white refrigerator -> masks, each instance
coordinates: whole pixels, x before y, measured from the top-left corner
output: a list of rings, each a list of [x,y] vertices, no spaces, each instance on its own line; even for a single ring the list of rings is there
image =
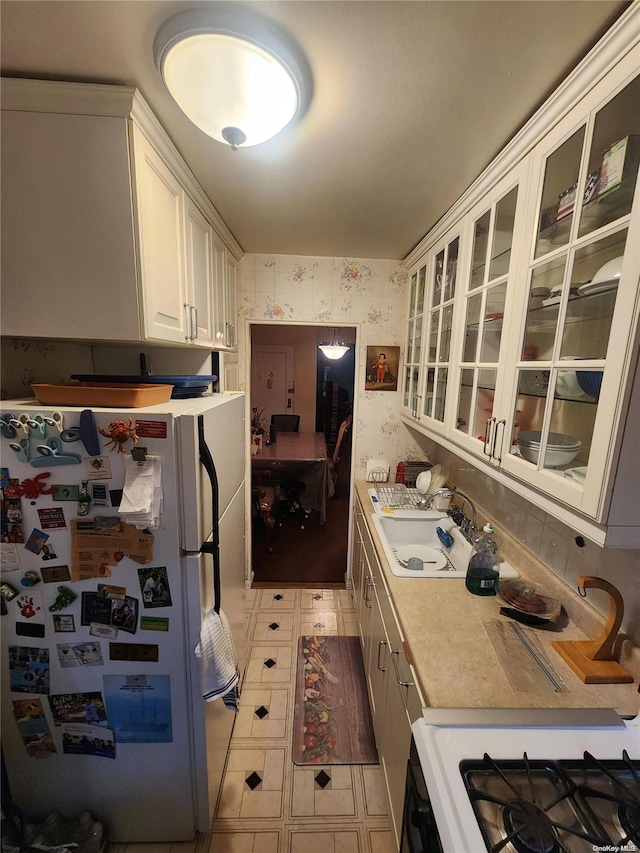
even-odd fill
[[[2,496],[2,749],[13,800],[29,818],[41,819],[54,810],[73,820],[87,809],[104,822],[113,842],[181,841],[210,828],[235,715],[221,700],[204,703],[195,653],[204,614],[217,603],[230,624],[241,674],[244,668],[246,628],[245,603],[245,400],[243,394],[218,394],[135,409],[93,408],[80,427],[81,409],[39,405],[35,400],[1,402]],[[152,529],[152,557],[143,564],[126,555],[99,575],[73,581],[72,567],[78,564],[78,542],[72,547],[72,526],[117,514],[130,449],[142,447],[149,457],[160,457],[162,504],[158,529]],[[75,725],[88,722],[109,730],[105,741],[80,739]],[[116,420],[137,433],[121,446],[98,432],[110,433]],[[78,516],[77,490],[85,480],[92,500],[86,517]],[[51,611],[62,586],[78,596],[61,610]],[[130,605],[126,630],[122,629],[123,602]],[[91,714],[82,719],[78,705],[86,700]],[[152,568],[156,570],[152,589],[143,590]],[[128,719],[119,703],[130,702]]]

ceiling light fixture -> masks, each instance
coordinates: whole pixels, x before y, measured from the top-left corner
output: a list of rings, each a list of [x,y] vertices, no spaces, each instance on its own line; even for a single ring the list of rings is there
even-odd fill
[[[334,328],[332,332],[331,342],[329,344],[323,343],[317,345],[327,358],[334,360],[340,359],[349,351],[349,347],[345,345],[344,341],[339,342],[337,338],[340,331],[340,328]]]
[[[272,138],[306,110],[311,96],[312,80],[308,63],[296,45],[277,27],[247,10],[217,7],[183,12],[170,19],[160,28],[154,43],[154,55],[156,66],[169,93],[191,121],[205,133],[218,141],[228,143],[235,151],[240,144],[246,147],[260,144]]]

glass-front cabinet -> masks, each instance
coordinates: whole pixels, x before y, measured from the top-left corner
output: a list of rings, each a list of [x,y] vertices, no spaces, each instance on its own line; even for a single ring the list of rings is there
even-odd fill
[[[460,252],[460,236],[457,234],[435,249],[431,266],[431,278],[427,296],[427,307],[424,320],[425,344],[420,369],[420,373],[423,384],[419,417],[422,422],[429,423],[433,429],[441,432],[445,430],[445,413],[447,408],[452,346],[455,298],[457,293],[458,267]]]
[[[514,247],[522,243],[523,214],[527,172],[526,166],[521,166],[500,182],[488,196],[470,212],[471,246],[470,262],[466,268],[458,309],[461,315],[457,326],[463,330],[457,343],[455,363],[456,390],[452,404],[456,408],[451,433],[455,441],[494,464],[499,464],[509,406],[502,392],[507,334],[513,315],[513,286],[517,265]]]
[[[409,410],[414,418],[418,418],[419,402],[419,368],[421,360],[421,351],[426,274],[426,263],[410,275],[410,285],[405,357],[405,370],[403,386],[403,407]]]
[[[613,485],[621,482],[619,458],[638,347],[640,244],[640,103],[639,48],[635,46],[561,118],[488,190],[462,210],[457,220],[449,213],[451,226],[428,246],[411,273],[411,304],[408,321],[403,413],[406,423],[441,438],[450,449],[461,448],[493,469],[599,523],[606,522]]]
[[[596,89],[588,99],[589,109],[579,106],[536,148],[532,165],[539,184],[533,186],[528,233],[533,235],[523,266],[525,277],[520,286],[526,295],[509,359],[515,366],[511,390],[511,409],[505,427],[505,440],[500,442],[503,468],[593,517],[598,517],[610,458],[615,419],[621,405],[621,378],[627,365],[637,306],[639,216],[634,202],[640,159],[640,77],[622,82],[606,99]]]

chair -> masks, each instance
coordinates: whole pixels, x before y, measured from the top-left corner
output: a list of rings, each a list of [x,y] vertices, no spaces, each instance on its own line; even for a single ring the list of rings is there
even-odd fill
[[[272,414],[270,424],[275,426],[277,432],[299,432],[300,416],[293,414]]]
[[[337,478],[337,467],[340,460],[340,451],[342,442],[352,423],[352,415],[348,415],[341,423],[339,429],[337,439],[332,456],[328,459],[330,474],[335,485]]]

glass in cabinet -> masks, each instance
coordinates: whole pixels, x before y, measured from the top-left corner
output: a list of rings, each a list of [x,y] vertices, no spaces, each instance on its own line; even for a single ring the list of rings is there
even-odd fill
[[[452,338],[454,322],[454,308],[458,276],[458,264],[460,256],[460,236],[456,235],[434,251],[431,273],[430,286],[428,290],[428,306],[425,311],[425,344],[420,372],[424,385],[419,412],[420,421],[426,421],[442,431],[444,425],[452,350]]]
[[[591,110],[577,107],[539,147],[537,157],[543,179],[537,202],[536,229],[527,266],[526,295],[512,387],[512,406],[507,426],[515,438],[504,460],[503,467],[565,502],[597,518],[602,509],[603,489],[616,417],[620,410],[621,377],[628,359],[628,345],[637,308],[631,269],[637,278],[637,248],[630,235],[638,232],[638,214],[632,210],[640,160],[640,77],[621,84],[617,92],[605,102],[602,83],[590,96]]]
[[[406,356],[402,403],[404,407],[410,410],[414,417],[418,417],[419,367],[421,355],[422,329],[426,279],[426,265],[424,265],[410,275],[410,288],[406,343]]]
[[[518,167],[497,185],[491,194],[470,212],[471,247],[469,272],[465,277],[466,288],[459,296],[462,332],[455,361],[457,390],[455,402],[456,409],[453,436],[455,441],[477,454],[499,461],[499,441],[503,436],[506,420],[506,410],[502,418],[498,414],[503,406],[500,398],[506,331],[508,327],[512,301],[511,288],[514,266],[512,255],[523,225],[522,184],[526,174],[526,167]]]

